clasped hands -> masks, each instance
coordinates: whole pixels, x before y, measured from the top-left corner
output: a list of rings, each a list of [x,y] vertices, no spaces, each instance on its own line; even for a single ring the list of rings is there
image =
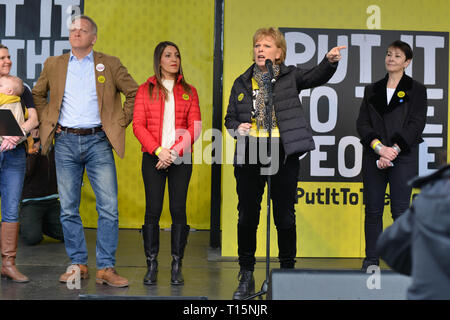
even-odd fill
[[[0,152],[7,151],[11,150],[15,148],[22,137],[20,136],[2,136],[3,140],[0,147]]]
[[[392,161],[394,161],[398,155],[399,154],[397,150],[396,150],[392,147],[383,146],[380,150],[379,152],[380,158],[378,162],[378,168],[381,169],[385,169],[391,166]]]
[[[159,170],[163,170],[168,168],[175,160],[178,156],[178,155],[177,151],[165,148],[164,149],[163,147],[158,155],[159,160],[157,164],[156,165],[156,169]]]

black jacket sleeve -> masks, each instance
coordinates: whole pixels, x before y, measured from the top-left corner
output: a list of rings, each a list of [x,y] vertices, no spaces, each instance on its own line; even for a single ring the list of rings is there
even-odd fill
[[[233,85],[233,86],[230,94],[228,107],[227,109],[227,113],[225,117],[225,126],[228,130],[229,134],[236,138],[236,133],[237,129],[241,123],[238,121],[237,108],[236,85],[237,79]]]
[[[408,118],[407,122],[404,126],[394,133],[392,137],[392,141],[396,142],[399,146],[401,150],[409,150],[411,146],[417,143],[417,141],[421,141],[421,136],[424,129],[426,123],[427,109],[427,95],[425,86],[421,85],[416,82],[416,87],[414,91],[414,95],[411,99],[411,103],[410,114]]]
[[[321,63],[311,69],[307,70],[297,68],[296,76],[297,88],[298,92],[302,91],[300,90],[316,87],[322,85],[328,82],[337,70],[338,63],[330,63],[325,56]]]
[[[370,118],[369,106],[368,99],[370,90],[370,86],[366,86],[365,88],[363,100],[360,107],[359,113],[356,124],[357,124],[357,131],[361,142],[365,147],[370,148],[370,143],[375,139],[381,139],[378,133],[374,130],[373,125]]]

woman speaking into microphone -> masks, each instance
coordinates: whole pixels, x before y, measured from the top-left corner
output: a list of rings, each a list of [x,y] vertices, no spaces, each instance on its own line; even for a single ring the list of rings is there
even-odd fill
[[[234,294],[233,299],[243,299],[254,293],[254,272],[257,228],[259,223],[261,203],[267,176],[263,174],[265,161],[257,156],[263,149],[270,131],[272,138],[270,142],[272,152],[271,165],[275,164],[278,170],[271,177],[271,197],[273,204],[273,213],[278,236],[279,259],[281,268],[294,268],[296,253],[296,230],[295,205],[299,165],[299,157],[305,153],[314,149],[314,143],[310,126],[305,118],[299,96],[301,90],[325,84],[333,75],[337,67],[337,62],[341,59],[340,50],[346,47],[336,47],[329,51],[319,65],[309,70],[305,70],[283,64],[286,57],[286,42],[281,32],[274,28],[261,28],[253,35],[253,64],[235,80],[231,92],[225,122],[226,129],[238,140],[234,158],[234,173],[237,185],[238,205],[238,252],[240,269],[238,287]],[[266,105],[270,98],[269,93],[271,89],[269,83],[273,84],[273,109],[267,113]],[[265,64],[268,59],[269,70],[273,64],[273,75],[269,75],[269,71]]]

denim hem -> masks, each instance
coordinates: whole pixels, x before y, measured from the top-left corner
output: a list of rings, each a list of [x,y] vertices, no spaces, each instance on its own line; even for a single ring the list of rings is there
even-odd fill
[[[97,265],[97,269],[100,270],[108,268],[115,268],[115,267],[114,265],[110,265],[102,266]]]

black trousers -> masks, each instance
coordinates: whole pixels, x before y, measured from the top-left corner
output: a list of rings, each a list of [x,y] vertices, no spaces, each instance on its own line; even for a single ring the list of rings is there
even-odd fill
[[[159,160],[159,158],[144,152],[142,162],[142,172],[144,184],[146,200],[145,224],[159,224],[160,217],[162,212],[166,182],[168,180],[169,206],[173,224],[187,225],[186,210],[186,204],[188,188],[192,172],[192,163],[173,164],[166,169],[158,171],[155,167]]]
[[[392,216],[394,221],[405,211],[409,208],[412,190],[406,183],[418,174],[418,164],[417,147],[409,155],[400,155],[394,162],[394,166],[386,169],[378,169],[376,165],[377,158],[367,155],[363,155],[362,172],[364,189],[365,209],[365,220],[364,225],[366,249],[366,258],[378,259],[375,251],[377,239],[383,230],[383,214],[385,203],[385,194],[387,185],[389,182],[390,190],[390,204]]]
[[[296,250],[296,226],[295,207],[299,167],[299,154],[288,156],[285,160],[285,155],[281,143],[279,146],[279,168],[277,173],[271,176],[271,192],[270,196],[273,204],[273,215],[278,235],[279,258],[281,263],[288,267],[293,267],[295,262]],[[262,164],[258,163],[256,164],[244,164],[240,166],[235,166],[234,173],[236,180],[236,187],[238,198],[238,248],[239,262],[241,269],[250,270],[254,270],[256,245],[256,235],[260,217],[261,202],[267,180],[267,175],[261,175]]]
[[[19,212],[20,230],[21,238],[25,241],[27,245],[35,245],[39,243],[43,240],[43,234],[44,234],[55,239],[63,241],[64,239],[62,227],[60,220],[60,203],[58,199],[51,199],[47,200],[42,200],[36,201],[32,200],[21,203]]]

